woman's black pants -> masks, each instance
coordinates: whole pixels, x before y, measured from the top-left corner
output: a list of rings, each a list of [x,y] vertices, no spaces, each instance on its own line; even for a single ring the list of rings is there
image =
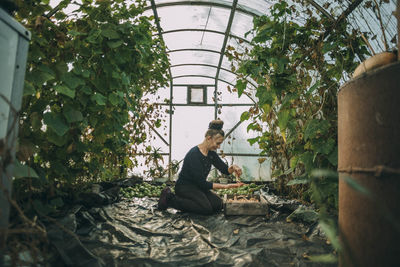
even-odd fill
[[[169,202],[170,206],[176,209],[186,212],[190,212],[199,214],[208,215],[216,212],[222,210],[223,206],[223,202],[221,198],[216,194],[210,190],[204,191],[194,185],[181,185],[179,184],[175,186],[175,196],[170,199]]]

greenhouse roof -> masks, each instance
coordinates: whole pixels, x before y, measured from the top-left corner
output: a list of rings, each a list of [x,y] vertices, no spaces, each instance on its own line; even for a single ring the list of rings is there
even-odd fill
[[[231,70],[231,64],[224,54],[227,47],[231,46],[239,50],[249,47],[253,35],[247,34],[253,27],[253,17],[268,14],[271,6],[276,2],[261,0],[235,0],[231,1],[217,0],[184,1],[153,0],[147,1],[146,14],[155,16],[159,33],[163,38],[166,44],[171,63],[171,73],[174,84],[186,83],[189,79],[191,83],[195,80],[202,84],[215,84],[220,81],[234,86],[236,75]],[[346,17],[350,20],[352,27],[361,31],[373,33],[370,37],[370,48],[372,53],[388,50],[391,47],[383,47],[383,40],[388,43],[396,36],[396,20],[392,13],[395,8],[395,0],[378,1],[381,5],[378,12],[366,7],[373,1],[352,0],[332,1],[308,0],[303,2],[312,6],[316,13],[329,18],[333,23]]]
[[[190,78],[191,83],[195,77],[200,83],[215,84],[218,80],[233,85],[236,75],[231,70],[230,64],[224,53],[228,46],[237,47],[244,47],[249,45],[252,36],[246,36],[246,34],[252,27],[252,17],[261,15],[267,11],[271,4],[266,1],[148,1],[148,5],[147,9],[154,13],[158,25],[159,33],[163,38],[168,48],[167,52],[169,55],[171,63],[171,74],[175,84],[184,83]]]

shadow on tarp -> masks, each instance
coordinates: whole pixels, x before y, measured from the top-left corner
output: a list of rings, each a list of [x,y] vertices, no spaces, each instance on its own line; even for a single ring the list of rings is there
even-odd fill
[[[326,244],[326,240],[317,229],[317,223],[290,223],[286,221],[287,216],[299,207],[299,203],[282,199],[278,197],[269,195],[267,198],[271,205],[269,216],[226,216],[222,213],[206,216],[178,212],[171,208],[166,211],[156,210],[157,198],[141,198],[126,199],[101,207],[76,206],[68,215],[58,221],[69,231],[61,230],[59,226],[53,224],[48,227],[48,234],[50,242],[55,246],[58,252],[57,261],[57,266],[62,266],[62,261],[65,266],[330,266],[309,261],[306,255],[318,255],[332,252],[332,248]],[[72,231],[76,236],[71,235]]]

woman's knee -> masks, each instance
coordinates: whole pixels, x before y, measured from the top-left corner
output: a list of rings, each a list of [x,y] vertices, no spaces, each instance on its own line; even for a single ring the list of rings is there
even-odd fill
[[[203,206],[201,210],[198,211],[199,214],[206,215],[210,215],[214,213],[214,210],[212,206],[210,205],[208,206]]]

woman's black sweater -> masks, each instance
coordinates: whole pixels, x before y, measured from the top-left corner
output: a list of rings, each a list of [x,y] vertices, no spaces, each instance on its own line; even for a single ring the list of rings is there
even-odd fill
[[[207,181],[206,179],[211,169],[211,165],[215,166],[221,173],[229,175],[228,169],[228,165],[224,163],[215,151],[209,151],[207,156],[203,155],[197,145],[187,153],[184,159],[182,169],[177,180],[176,185],[184,185],[191,184],[196,186],[203,190],[207,190],[212,189],[212,183]]]

